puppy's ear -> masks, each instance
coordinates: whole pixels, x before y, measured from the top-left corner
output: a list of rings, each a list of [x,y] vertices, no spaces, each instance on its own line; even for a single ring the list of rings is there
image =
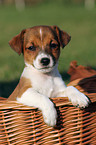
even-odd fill
[[[52,26],[53,30],[55,31],[58,38],[58,40],[60,44],[61,47],[63,48],[68,44],[71,39],[71,36],[68,36],[70,35],[65,32],[59,29],[60,28],[56,26]]]
[[[15,51],[20,55],[23,51],[23,46],[24,34],[26,30],[25,29],[21,31],[21,33],[12,38],[9,42],[9,44],[14,51]]]

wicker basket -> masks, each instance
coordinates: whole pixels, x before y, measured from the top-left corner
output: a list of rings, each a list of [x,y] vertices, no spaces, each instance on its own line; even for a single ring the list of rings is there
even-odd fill
[[[68,98],[55,98],[51,100],[55,103],[58,114],[58,119],[57,126],[54,128],[47,126],[43,121],[42,113],[38,109],[30,107],[25,106],[21,104],[17,104],[16,102],[8,102],[2,98],[3,100],[0,101],[0,145],[95,145],[96,143],[96,93],[91,93],[89,94],[82,89],[79,85],[77,85],[79,80],[76,80],[72,82],[71,81],[70,85],[73,85],[88,96],[92,102],[92,104],[90,104],[88,108],[84,109],[80,109],[72,106],[72,104],[66,99]]]

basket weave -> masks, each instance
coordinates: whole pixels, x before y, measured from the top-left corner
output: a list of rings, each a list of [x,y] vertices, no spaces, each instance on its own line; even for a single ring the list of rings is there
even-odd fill
[[[0,101],[0,145],[95,145],[96,143],[96,93],[91,93],[89,94],[82,89],[79,85],[77,85],[79,80],[76,80],[72,82],[71,81],[70,85],[73,85],[80,90],[80,91],[85,93],[89,97],[92,102],[92,103],[88,108],[84,109],[80,109],[72,106],[72,104],[66,99],[68,98],[55,98],[51,100],[55,103],[58,114],[58,119],[57,126],[54,128],[48,126],[44,123],[41,111],[35,108],[25,106],[21,104],[19,104],[15,102],[8,102],[2,98],[3,100]]]

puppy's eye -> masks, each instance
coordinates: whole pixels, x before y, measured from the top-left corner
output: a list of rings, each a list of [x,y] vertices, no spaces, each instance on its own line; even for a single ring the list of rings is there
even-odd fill
[[[58,44],[54,43],[51,43],[50,45],[52,49],[54,49],[58,47]]]
[[[34,46],[30,46],[28,49],[28,50],[33,51],[37,50],[36,49]]]

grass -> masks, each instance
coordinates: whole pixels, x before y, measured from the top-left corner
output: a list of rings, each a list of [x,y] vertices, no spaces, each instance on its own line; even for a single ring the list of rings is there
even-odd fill
[[[19,33],[22,29],[34,26],[35,25],[57,25],[62,29],[68,32],[72,37],[71,41],[68,46],[66,46],[64,50],[62,50],[60,59],[59,64],[59,69],[65,78],[64,78],[67,82],[68,78],[66,74],[67,70],[68,72],[69,65],[72,60],[77,60],[78,64],[85,65],[89,65],[95,68],[96,68],[96,8],[92,9],[93,10],[88,10],[82,5],[65,5],[60,1],[46,1],[43,3],[41,3],[37,5],[27,7],[22,11],[21,12],[16,10],[15,6],[11,5],[12,6],[5,6],[0,5],[0,79],[1,95],[5,95],[5,94],[9,95],[10,88],[11,87],[15,87],[16,83],[19,78],[24,66],[23,57],[23,55],[19,56],[9,47],[8,42],[12,37]],[[5,92],[5,86],[9,91]]]

